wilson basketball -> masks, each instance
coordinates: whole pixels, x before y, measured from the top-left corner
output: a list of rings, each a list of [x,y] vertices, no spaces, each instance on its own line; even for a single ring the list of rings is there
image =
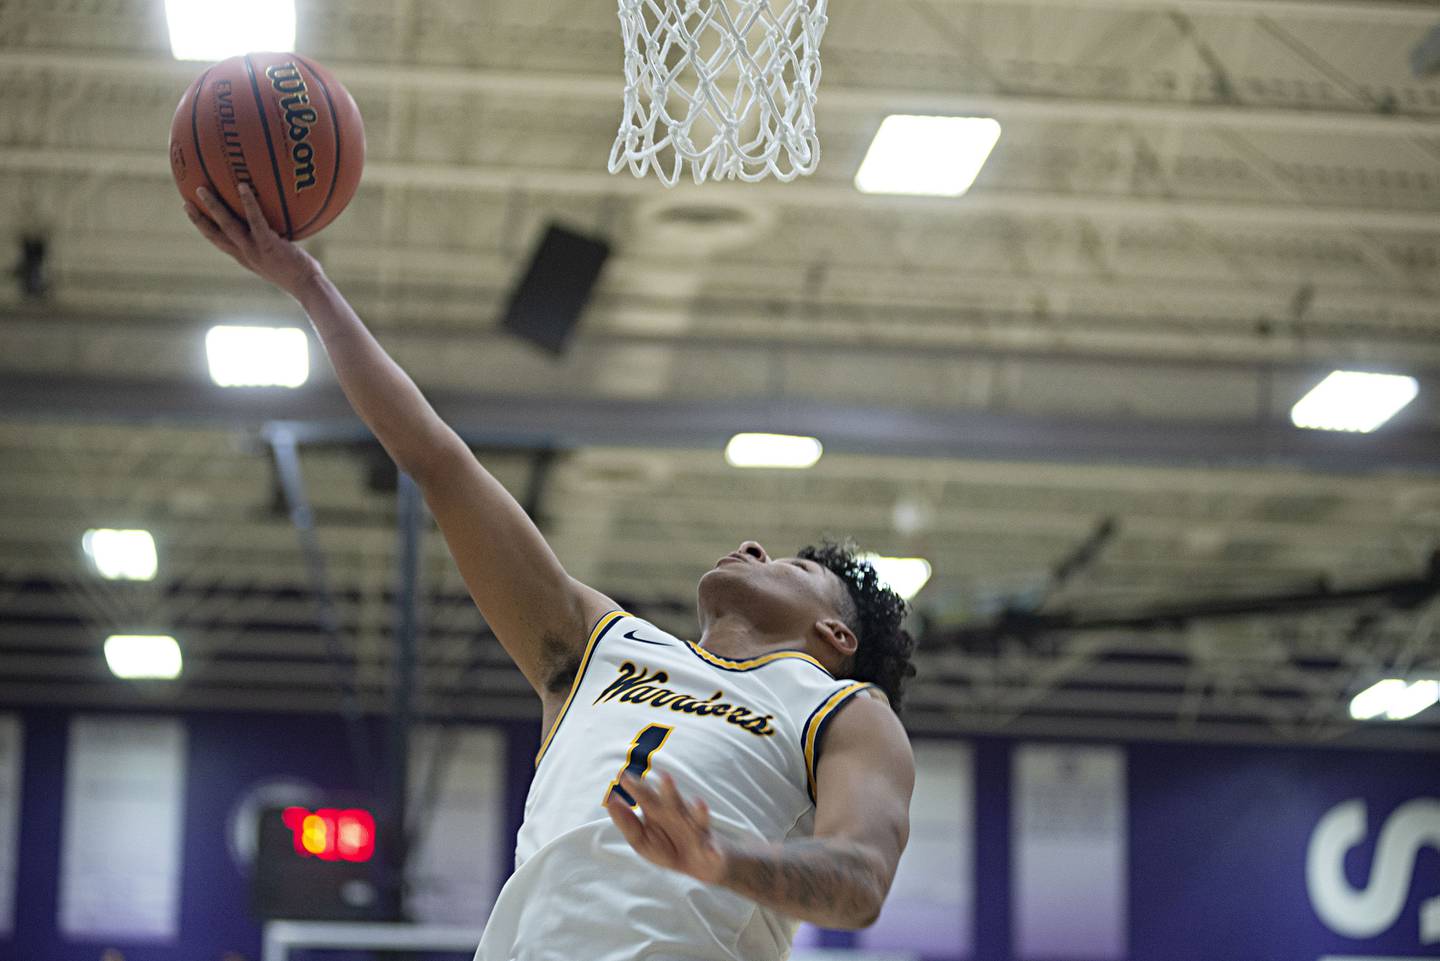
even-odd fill
[[[238,183],[250,184],[270,224],[283,237],[296,240],[315,234],[334,220],[353,198],[362,177],[366,148],[362,117],[352,97],[326,69],[294,53],[255,53],[222,61],[204,72],[184,94],[171,125],[170,150],[173,175],[185,199],[200,206],[195,190],[205,186],[242,220]]]

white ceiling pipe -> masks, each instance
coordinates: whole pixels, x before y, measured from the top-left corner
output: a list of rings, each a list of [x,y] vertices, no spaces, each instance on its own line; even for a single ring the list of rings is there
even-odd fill
[[[1313,19],[1353,19],[1369,23],[1414,24],[1435,23],[1436,11],[1432,5],[1418,2],[1356,2],[1344,0],[984,0],[990,4],[1008,6],[1051,7],[1055,6],[1120,9],[1128,11],[1165,13],[1172,9],[1179,9],[1190,15],[1293,17]],[[946,6],[969,6],[974,0],[931,0]]]
[[[850,88],[833,84],[824,87],[819,105],[821,111],[891,113],[899,112],[994,116],[1001,120],[1075,122],[1149,123],[1184,126],[1218,126],[1268,132],[1308,132],[1324,134],[1434,136],[1434,119],[1354,110],[1291,109],[1038,96]],[[397,90],[502,94],[517,98],[561,98],[620,103],[623,79],[619,74],[569,74],[415,66],[388,66],[343,62],[327,64],[353,91],[377,90],[390,94]],[[70,76],[85,75],[164,79],[184,85],[196,75],[195,65],[149,57],[93,56],[64,52],[0,51],[0,70],[52,71]],[[1426,22],[1440,22],[1440,11],[1431,11]]]
[[[1239,202],[1173,201],[1155,198],[988,190],[953,199],[859,194],[849,183],[811,183],[807,184],[711,184],[678,188],[715,203],[763,202],[779,207],[819,209],[884,210],[934,216],[998,214],[1056,219],[1074,217],[1110,222],[1181,220],[1231,227],[1393,231],[1423,234],[1440,234],[1440,211],[1262,204]],[[366,167],[366,184],[428,189],[503,193],[518,190],[576,196],[653,195],[653,182],[596,170],[547,171],[524,167],[474,166],[372,162]],[[165,153],[0,148],[0,170],[55,174],[69,173],[168,179],[171,174]]]
[[[1158,276],[1122,275],[1109,281],[1071,274],[1014,274],[908,266],[903,276],[912,293],[899,298],[889,289],[869,297],[848,292],[866,285],[894,284],[895,268],[847,263],[835,266],[844,274],[844,294],[828,289],[815,301],[899,311],[959,310],[952,292],[958,288],[971,295],[1033,305],[1040,297],[1049,302],[1104,299],[1123,300],[1146,307],[1130,315],[1165,321],[1158,311],[1178,305],[1204,307],[1207,319],[1233,315],[1253,322],[1255,312],[1289,314],[1299,282],[1274,280],[1264,284],[1217,288],[1213,278],[1176,280]],[[384,266],[430,279],[509,277],[522,263],[497,248],[372,245],[336,240],[326,245],[326,267],[337,273],[351,272],[369,277]],[[207,275],[231,270],[226,262],[217,260],[209,247],[194,245],[187,233],[168,237],[97,232],[68,237],[59,265],[103,266],[124,263],[129,270],[154,269],[177,273],[190,266]],[[1318,285],[1310,309],[1312,315],[1385,309],[1434,316],[1437,312],[1436,300],[1381,286]],[[808,265],[752,261],[726,264],[737,279],[761,286],[767,297],[774,288],[789,289]],[[658,254],[617,253],[606,265],[612,279],[624,285],[636,274],[689,267],[691,259]],[[600,304],[608,310],[634,312],[644,320],[657,304],[691,304],[690,298],[638,298],[632,305],[623,294]],[[33,320],[38,333],[53,326],[56,319],[48,313]],[[1377,319],[1366,326],[1367,335],[1384,335],[1386,322]],[[705,300],[719,308],[728,298],[709,296]],[[1003,310],[1005,304],[985,302],[984,309]],[[1188,315],[1176,321],[1188,328]],[[25,314],[12,314],[11,323]]]

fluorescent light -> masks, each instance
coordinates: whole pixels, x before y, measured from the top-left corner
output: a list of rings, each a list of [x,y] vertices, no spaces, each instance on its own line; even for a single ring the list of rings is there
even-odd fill
[[[1392,720],[1402,720],[1416,715],[1434,705],[1440,698],[1440,681],[1432,680],[1422,680],[1411,683],[1404,692],[1397,695],[1387,712],[1387,717]]]
[[[1351,701],[1350,710],[1352,718],[1359,720],[1368,720],[1378,717],[1386,712],[1397,696],[1403,693],[1409,687],[1403,679],[1387,679],[1378,682],[1355,696]]]
[[[125,679],[173,679],[181,673],[182,658],[179,646],[173,637],[161,635],[113,635],[105,641],[104,652],[109,667],[116,676]]]
[[[1418,395],[1418,384],[1415,378],[1407,376],[1345,371],[1334,371],[1295,405],[1291,414],[1292,423],[1301,428],[1369,433],[1381,426],[1413,400]]]
[[[257,51],[290,52],[295,47],[296,18],[293,0],[246,0],[241,6],[227,0],[166,0],[165,5],[173,57],[178,60],[218,61],[229,57]]]
[[[1440,700],[1440,681],[1433,679],[1424,679],[1410,683],[1402,679],[1391,678],[1380,681],[1353,697],[1350,707],[1351,716],[1358,720],[1372,720],[1383,716],[1390,720],[1402,720],[1413,716],[1425,710]]]
[[[155,577],[158,566],[156,547],[152,536],[147,530],[127,530],[94,529],[86,531],[82,539],[83,549],[90,557],[101,576],[113,580],[119,579],[148,581]]]
[[[725,455],[727,462],[732,466],[744,468],[761,468],[766,467],[796,469],[810,468],[819,460],[823,452],[823,448],[818,438],[759,433],[743,433],[733,436],[726,448]]]
[[[1001,132],[1000,124],[991,118],[891,115],[884,120],[855,179],[856,188],[865,193],[903,194],[959,197],[969,190],[999,139]]]
[[[302,330],[295,328],[216,326],[207,333],[206,344],[210,373],[216,384],[227,387],[251,387],[274,386],[293,388],[305,384],[309,373],[308,339]]]
[[[874,567],[881,582],[907,601],[911,599],[921,590],[931,577],[932,568],[929,562],[922,558],[887,557],[874,554],[863,554],[859,559],[870,562]]]

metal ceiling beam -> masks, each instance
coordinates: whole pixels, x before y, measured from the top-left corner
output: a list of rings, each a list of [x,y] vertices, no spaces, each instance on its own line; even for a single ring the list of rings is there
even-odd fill
[[[952,736],[956,734],[1110,739],[1131,742],[1225,743],[1292,746],[1299,742],[1330,749],[1433,752],[1440,749],[1440,736],[1433,727],[1410,722],[1380,726],[1356,726],[1339,738],[1299,739],[1282,735],[1265,723],[1205,719],[1182,724],[1173,718],[1092,718],[1058,715],[1036,715],[1007,720],[980,711],[913,706],[907,713],[907,725],[913,733]],[[206,711],[267,711],[300,714],[333,714],[337,706],[333,691],[283,689],[265,690],[226,685],[204,686],[181,683],[165,691],[111,681],[43,685],[32,680],[0,681],[0,707],[33,705],[91,707],[97,706]],[[422,698],[421,720],[539,720],[539,704],[532,694],[517,693],[509,696]],[[379,691],[366,694],[365,712],[378,715],[385,710],[385,698]]]
[[[1092,194],[1080,195],[1038,191],[981,190],[956,199],[862,194],[845,182],[813,182],[805,184],[729,184],[683,185],[674,189],[675,195],[700,198],[712,205],[750,206],[758,203],[787,208],[891,211],[940,216],[999,214],[1050,219],[1073,217],[1110,222],[1136,222],[1179,219],[1227,227],[1392,231],[1428,235],[1440,233],[1440,211],[1193,201]],[[498,192],[528,191],[571,196],[630,196],[654,198],[658,189],[653,182],[608,174],[600,165],[594,170],[544,170],[526,167],[375,162],[366,165],[365,178],[368,185],[451,191]],[[172,175],[164,152],[38,149],[9,147],[0,149],[0,171],[169,180]]]
[[[1336,368],[1409,374],[1426,381],[1440,379],[1440,339],[1429,317],[1404,318],[1409,324],[1344,325],[1343,321],[1292,323],[1277,312],[1230,319],[1216,316],[1180,321],[1134,319],[1036,314],[1002,310],[932,309],[917,311],[822,306],[791,308],[791,317],[805,316],[806,322],[777,322],[774,304],[712,313],[702,304],[682,314],[705,328],[676,334],[661,327],[662,311],[595,309],[572,345],[572,359],[558,369],[525,352],[505,333],[474,322],[486,314],[478,308],[463,322],[445,323],[421,301],[403,301],[397,312],[370,305],[364,291],[339,280],[390,349],[409,358],[410,363],[453,378],[452,355],[482,357],[494,350],[524,368],[471,366],[470,377],[496,376],[513,385],[523,371],[554,385],[565,370],[579,377],[600,358],[630,349],[663,350],[673,363],[728,367],[756,386],[762,370],[791,383],[810,364],[904,363],[919,383],[940,384],[948,376],[982,376],[1012,364],[1020,376],[1122,376],[1132,387],[1159,378],[1229,377],[1228,400],[1216,409],[1252,412],[1265,403],[1269,383],[1271,408],[1278,411]],[[0,354],[30,352],[48,357],[116,355],[123,358],[112,376],[139,357],[161,357],[155,376],[186,377],[190,365],[176,355],[176,344],[201,343],[206,326],[196,319],[232,316],[246,301],[239,295],[180,311],[177,304],[151,310],[121,309],[109,314],[70,310],[14,315],[0,305]],[[242,315],[290,322],[294,308],[259,299]],[[974,403],[991,395],[978,383]]]
[[[796,330],[760,329],[753,319],[773,316],[773,305],[757,302],[711,311],[707,301],[692,305],[687,312],[706,321],[706,329],[679,333],[661,332],[660,322],[674,314],[648,307],[591,308],[593,329],[577,331],[570,348],[574,355],[621,347],[653,347],[716,357],[730,351],[769,360],[778,350],[791,359],[907,359],[921,366],[985,362],[1069,365],[1072,369],[1113,368],[1133,374],[1243,374],[1257,377],[1292,376],[1316,382],[1338,366],[1349,364],[1371,371],[1440,378],[1440,340],[1432,330],[1411,326],[1329,329],[1317,322],[1262,338],[1253,332],[1260,318],[1281,319],[1278,311],[1237,318],[1209,317],[1166,328],[1158,306],[1150,327],[1146,318],[1111,318],[1070,314],[1060,335],[1055,317],[998,309],[856,307],[825,304],[804,310],[847,324],[829,336],[819,321]],[[47,342],[55,353],[100,334],[165,339],[200,337],[210,324],[196,322],[196,312],[129,310],[103,314],[84,310],[0,309],[6,325],[0,336],[0,347],[9,335],[24,335],[27,347]],[[391,349],[442,351],[454,348],[469,350],[512,345],[514,338],[499,328],[440,324],[422,308],[413,304],[402,325],[376,324]],[[961,329],[948,343],[925,334],[944,325]],[[1146,338],[1140,346],[1115,346],[1116,333]],[[1220,346],[1226,335],[1254,352]],[[1098,343],[1085,341],[1084,334],[1096,331]],[[1195,352],[1199,340],[1210,353]],[[351,287],[337,280],[358,301]]]
[[[372,761],[368,735],[362,721],[358,698],[358,677],[352,663],[353,646],[347,643],[326,564],[326,555],[314,522],[314,514],[306,489],[298,451],[293,441],[283,434],[276,434],[270,440],[280,485],[305,556],[317,622],[326,641],[328,653],[334,673],[333,679],[341,699],[341,715],[344,720],[352,764],[364,783],[373,787],[378,783]]]
[[[1038,711],[1071,713],[1082,716],[1109,715],[1163,716],[1176,714],[1184,691],[1060,689],[1046,692],[1033,704]],[[302,663],[283,665],[248,665],[237,671],[234,664],[195,658],[185,665],[188,683],[203,686],[232,686],[250,690],[279,689],[316,692],[328,689],[318,665]],[[41,656],[0,652],[0,673],[9,678],[31,678],[37,683],[67,683],[106,680],[108,673],[100,656]],[[416,692],[421,695],[445,692],[479,697],[528,693],[523,678],[511,667],[501,676],[488,666],[483,672],[449,671],[455,677],[427,677]],[[972,687],[922,686],[918,684],[907,692],[907,701],[915,707],[949,705],[964,697],[967,706],[1003,712],[1013,709],[1010,704],[987,704],[976,699]],[[1205,716],[1242,716],[1252,713],[1243,707],[1213,702],[1206,705]],[[388,714],[395,716],[393,692],[378,683],[369,687],[382,689],[392,698]]]
[[[984,0],[988,4],[1011,6],[1052,6],[1102,8],[1161,13],[1177,8],[1191,15],[1295,17],[1314,19],[1350,19],[1372,24],[1381,23],[1415,25],[1434,24],[1440,17],[1440,13],[1432,3],[1377,0],[1373,2],[1356,2],[1344,0]],[[947,6],[970,5],[974,0],[937,0]]]
[[[1433,118],[1358,110],[1291,109],[967,92],[855,88],[827,84],[822,88],[819,104],[822,111],[880,114],[906,112],[991,115],[1000,119],[1068,123],[1131,123],[1225,128],[1271,132],[1304,132],[1372,137],[1434,135]],[[513,98],[589,100],[611,104],[619,111],[624,81],[618,69],[614,74],[571,74],[342,62],[328,65],[353,91],[390,95],[398,91],[497,95]],[[200,71],[197,64],[156,57],[97,56],[55,51],[6,50],[0,53],[0,70],[51,71],[71,77],[86,75],[171,81],[183,87]],[[1255,13],[1286,3],[1269,0],[1229,0],[1232,6],[1254,8]],[[1108,0],[1119,5],[1157,6],[1157,0]],[[1440,12],[1430,9],[1421,22],[1440,22]],[[1212,8],[1226,2],[1210,0],[1193,5]]]
[[[1186,525],[1200,527],[1226,543],[1267,544],[1293,553],[1290,562],[1343,549],[1377,548],[1413,526],[1415,519],[1399,509],[1359,520],[1327,513],[1323,524],[1309,519],[1275,520],[1238,512],[1233,516],[1189,510],[1174,496],[1162,499],[1173,507],[1170,515],[1159,513],[1161,501],[1135,504],[1124,520],[1125,543],[1173,545]],[[233,509],[182,519],[187,542],[167,545],[168,553],[183,556],[190,581],[233,570],[252,578],[267,572],[302,579],[301,555],[292,553],[293,531],[275,522],[256,517],[252,495]],[[952,504],[939,503],[926,519],[929,534],[968,538],[979,535],[1073,542],[1082,538],[1096,515],[1118,508],[1124,501],[1118,493],[1113,503],[1092,509],[1061,506],[1023,506],[1023,492],[1009,505],[975,509],[961,496]],[[0,514],[0,545],[33,554],[13,563],[25,571],[66,570],[74,558],[60,552],[42,553],[39,547],[68,543],[72,533],[55,529],[51,520],[79,502],[94,510],[110,501],[88,496],[47,498],[5,489]],[[354,584],[366,575],[365,560],[380,553],[375,549],[388,518],[371,515],[368,523],[356,516],[326,527],[329,574],[335,583]],[[727,496],[709,490],[689,495],[666,493],[663,504],[654,503],[655,519],[681,525],[686,518],[708,513],[717,518],[744,517],[755,495],[742,487]],[[608,542],[647,548],[708,546],[710,534],[699,530],[686,536],[669,530],[652,538],[614,533],[566,535],[570,547],[602,550]],[[822,527],[845,498],[840,487],[806,488],[813,500],[784,505],[783,529]],[[650,500],[652,489],[616,494],[599,490],[585,494],[566,492],[566,504],[555,508],[571,524],[588,517],[595,502],[631,503]],[[885,530],[893,525],[893,503],[877,500],[848,506],[845,522],[856,529]],[[170,500],[169,489],[149,495],[121,488],[113,502],[133,505],[136,514],[159,513]],[[1204,568],[1204,556],[1154,560],[1161,569],[1171,562]],[[63,484],[63,476],[30,475],[27,485]],[[42,535],[23,532],[26,520],[51,529]],[[146,485],[165,488],[169,482],[159,475],[143,479]],[[225,543],[225,557],[210,555],[210,544]],[[1107,567],[1128,560],[1123,556],[1107,558]],[[444,556],[443,548],[429,547],[429,555]]]
[[[327,689],[331,668],[305,650],[285,649],[283,657],[260,659],[246,641],[245,660],[213,656],[198,641],[201,632],[187,626],[183,638],[188,652],[184,669],[188,678],[202,683],[271,688],[291,687]],[[11,679],[34,678],[52,682],[111,679],[98,639],[84,634],[82,644],[38,654],[35,647],[0,647],[0,675]],[[1067,679],[1067,684],[1093,690],[1100,688],[1160,690],[1183,698],[1187,681],[1195,674],[1213,674],[1214,664],[1198,669],[1189,663],[1157,664],[1144,661],[1122,660],[1088,664]],[[952,695],[958,686],[967,691],[993,682],[997,664],[992,659],[969,655],[947,661],[929,651],[915,656],[920,671],[906,694],[911,704],[937,703]],[[427,687],[457,688],[478,693],[504,689],[524,693],[524,683],[510,660],[503,656],[481,662],[484,671],[463,671],[472,661],[471,657],[420,665]],[[1294,676],[1268,677],[1261,670],[1254,676],[1270,690],[1307,694],[1310,686],[1342,697],[1357,677],[1354,667],[1296,669]],[[1255,664],[1241,659],[1221,665],[1227,670],[1255,670]],[[447,680],[444,675],[465,675]],[[1036,658],[1037,667],[1047,662]],[[499,683],[502,673],[508,684]]]
[[[1279,424],[1087,419],[1031,416],[974,410],[935,410],[845,406],[799,399],[629,401],[596,397],[497,396],[436,391],[431,398],[442,415],[473,444],[535,448],[592,446],[720,448],[735,432],[759,430],[818,436],[833,450],[880,455],[1033,461],[1146,463],[1217,466],[1280,465],[1349,472],[1392,469],[1440,471],[1440,431],[1421,429],[1360,435],[1298,430]],[[363,440],[369,437],[336,386],[319,385],[296,390],[224,389],[204,384],[106,380],[19,375],[0,380],[0,418],[255,426],[283,421],[298,442]]]
[[[1298,744],[1329,749],[1435,752],[1440,749],[1440,735],[1432,728],[1412,724],[1356,725],[1339,737],[1281,733],[1265,722],[1215,719],[1138,718],[1093,718],[1039,713],[1008,719],[967,708],[948,710],[907,705],[906,727],[913,733],[973,734],[983,736],[1085,738],[1133,743],[1148,741],[1263,745],[1293,747]]]
[[[882,305],[898,312],[934,310],[939,302],[954,303],[953,291],[961,290],[994,299],[997,304],[1063,303],[1123,298],[1140,304],[1203,308],[1215,318],[1226,314],[1290,316],[1298,287],[1294,280],[1218,288],[1213,281],[1146,275],[1126,275],[1102,279],[1079,273],[1022,274],[962,269],[940,262],[906,265],[903,275],[909,296],[891,297],[897,278],[896,267],[848,258],[837,262],[815,305]],[[332,275],[371,278],[385,268],[432,279],[452,275],[472,285],[483,279],[514,277],[528,251],[510,252],[494,246],[453,246],[387,245],[338,237],[325,243],[325,262]],[[159,270],[210,275],[222,267],[233,278],[232,267],[208,247],[195,245],[189,233],[90,232],[67,236],[57,255],[69,289],[75,283],[70,264],[103,274],[110,264],[129,272]],[[738,286],[724,294],[710,289],[700,302],[708,309],[743,311],[774,302],[774,290],[795,291],[814,259],[739,259],[732,253],[725,258],[725,270]],[[1387,286],[1336,285],[1333,280],[1316,285],[1307,309],[1311,321],[1316,313],[1354,313],[1378,308],[1440,316],[1436,300]],[[694,269],[694,253],[630,250],[617,252],[607,263],[607,278],[624,284],[639,283],[659,271]],[[627,297],[603,291],[592,306],[643,315],[693,304],[690,298],[658,296]],[[21,308],[35,323],[52,325],[57,321],[52,308],[42,312]],[[109,316],[109,322],[153,324],[162,318]],[[885,291],[868,299],[856,293],[866,287]]]
[[[1053,634],[1072,636],[1081,632],[1144,631],[1179,630],[1200,621],[1292,616],[1316,611],[1382,605],[1391,610],[1416,610],[1440,595],[1440,552],[1433,553],[1424,573],[1419,578],[1393,579],[1370,585],[1333,589],[1324,586],[1309,591],[1271,596],[1244,596],[1167,604],[1130,613],[1091,614],[1080,610],[1038,614],[1009,609],[991,622],[936,632],[930,639],[932,643],[968,650],[994,650],[1007,639],[1029,640]]]
[[[1176,469],[1137,471],[1127,465],[1037,466],[1019,475],[1009,463],[904,459],[885,463],[884,470],[901,482],[932,485],[951,493],[977,487],[989,495],[1017,491],[1084,504],[1097,513],[1119,510],[1133,521],[1135,500],[1173,498],[1177,508],[1216,517],[1215,485],[1220,484],[1245,516],[1276,516],[1265,508],[1277,498],[1302,504],[1342,502],[1344,522],[1361,525],[1384,522],[1395,503],[1414,513],[1429,511],[1434,491],[1406,476],[1316,475],[1297,470],[1283,472],[1234,470],[1219,474]],[[133,434],[98,423],[45,424],[37,431],[34,417],[27,421],[0,425],[0,458],[8,454],[17,465],[28,457],[35,466],[15,468],[31,477],[39,470],[52,470],[49,486],[79,450],[112,457],[133,449]],[[250,450],[234,446],[234,438],[223,431],[147,431],[145,444],[168,459],[197,455],[210,467],[219,464],[226,476],[260,469]],[[712,450],[660,457],[660,468],[695,472],[731,487],[736,475],[716,464]],[[871,483],[876,465],[861,459],[827,461],[826,477],[837,483]],[[507,485],[523,483],[524,450],[504,455],[487,454],[488,465]],[[4,523],[19,530],[13,517],[27,510],[23,497],[32,496],[12,485],[0,504],[9,514]],[[321,461],[313,466],[321,477],[343,482],[347,468],[341,460]],[[581,458],[578,470],[609,469],[614,458],[602,451]],[[112,489],[101,465],[97,474],[105,492]],[[268,484],[268,477],[257,472],[256,483]],[[645,460],[644,468],[655,467],[654,460]],[[1221,516],[1235,517],[1227,506]],[[0,487],[9,475],[0,471]],[[233,513],[220,510],[220,519]],[[0,378],[0,394],[7,379]]]
[[[397,521],[399,545],[399,578],[393,603],[395,623],[391,636],[392,654],[389,665],[391,705],[387,724],[384,811],[395,835],[386,856],[392,895],[396,900],[388,905],[398,921],[402,918],[398,895],[411,849],[412,834],[407,786],[410,775],[410,744],[415,725],[417,657],[420,608],[419,589],[423,528],[428,523],[419,486],[408,474],[400,472],[397,483]]]
[[[1087,688],[1165,690],[1181,696],[1194,676],[1211,677],[1218,671],[1252,678],[1269,690],[1302,693],[1317,690],[1341,694],[1356,680],[1357,667],[1334,660],[1317,666],[1275,665],[1239,654],[1229,659],[1210,659],[1198,664],[1181,655],[1160,663],[1154,657],[1165,652],[1158,636],[1146,633],[1136,644],[1145,657],[1139,660],[1112,649],[1104,660],[1084,664],[1065,680],[1065,685]],[[186,624],[180,632],[187,651],[186,678],[212,684],[328,688],[332,679],[331,668],[313,631],[284,634],[248,631],[243,635]],[[0,676],[42,678],[52,681],[111,678],[101,652],[98,631],[80,623],[32,622],[12,618],[0,625]],[[477,628],[427,639],[420,668],[428,686],[525,691],[528,686],[497,642],[477,643]],[[949,651],[920,650],[915,657],[920,670],[912,686],[915,703],[940,701],[960,687],[967,691],[996,682],[997,675],[1033,677],[1034,669],[1050,660],[1037,655],[1023,663]],[[380,684],[391,659],[383,649],[368,683]],[[485,671],[469,670],[463,678],[449,676],[478,665]],[[1345,625],[1335,625],[1333,635],[1347,635]]]

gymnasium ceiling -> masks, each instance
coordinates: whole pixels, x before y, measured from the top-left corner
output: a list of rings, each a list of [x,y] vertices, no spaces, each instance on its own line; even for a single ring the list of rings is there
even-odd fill
[[[348,84],[367,119],[370,160],[358,200],[312,247],[380,336],[538,518],[571,572],[677,632],[692,637],[694,581],[744,537],[784,554],[828,532],[935,564],[911,626],[926,639],[909,719],[915,729],[1440,747],[1440,708],[1400,725],[1354,728],[1347,697],[1391,669],[1440,669],[1434,601],[1384,602],[1079,631],[979,631],[1001,610],[1087,618],[1419,580],[1440,543],[1440,280],[1440,81],[1411,76],[1409,52],[1440,19],[1437,4],[1282,0],[832,0],[819,111],[825,158],[816,177],[790,184],[663,187],[604,169],[620,111],[620,42],[613,3],[602,0],[301,0],[298,45]],[[165,159],[170,113],[198,66],[170,60],[161,0],[0,1],[0,227],[49,238],[51,293],[40,301],[0,283],[0,702],[332,710],[337,702],[297,537],[283,509],[261,426],[275,420],[325,423],[301,457],[342,619],[345,654],[368,706],[384,704],[396,581],[394,482],[346,426],[324,361],[299,392],[223,392],[207,384],[202,335],[215,321],[299,322],[295,307],[200,242],[183,217]],[[433,532],[425,540],[422,707],[460,717],[531,713],[530,696],[482,628]],[[1003,137],[970,195],[953,201],[862,197],[850,183],[879,121],[890,112],[975,113],[999,118]],[[548,222],[608,236],[616,250],[570,352],[558,362],[498,331],[498,314]],[[1404,371],[1421,379],[1421,400],[1373,438],[1300,435],[1286,419],[1293,401],[1334,367]],[[170,628],[187,650],[184,680],[155,690],[111,680],[99,651],[105,633],[143,626]],[[78,549],[81,532],[95,526],[150,528],[159,542],[161,578],[140,586],[97,582]],[[722,462],[723,439],[738,429],[814,429],[828,455],[809,473],[735,472]],[[1102,527],[1093,556],[1056,575]],[[750,234],[731,243],[716,221]]]

